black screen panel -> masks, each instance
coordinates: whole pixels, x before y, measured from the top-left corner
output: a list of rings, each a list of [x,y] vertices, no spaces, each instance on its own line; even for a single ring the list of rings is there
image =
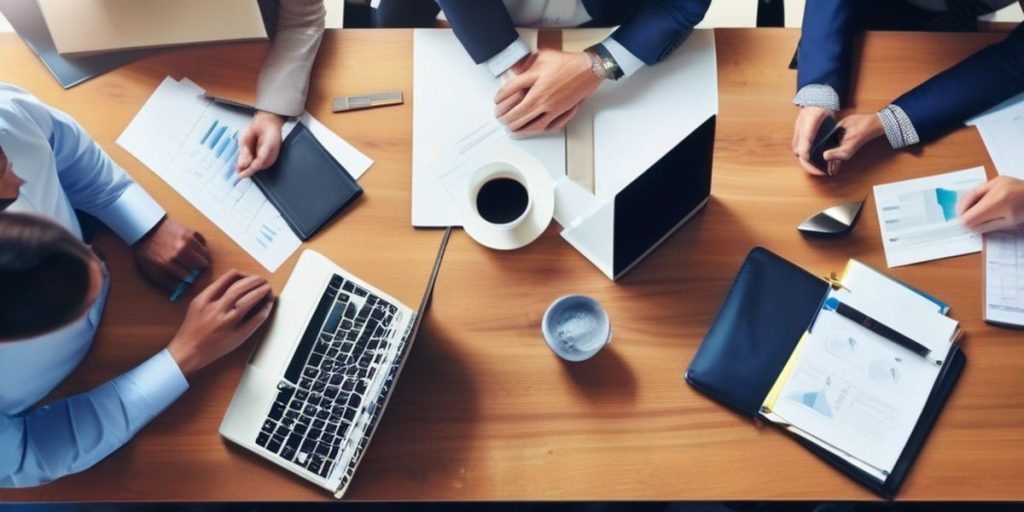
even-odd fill
[[[664,237],[710,195],[716,115],[713,115],[680,142],[649,169],[616,195],[615,201],[614,224],[613,274],[617,277]]]

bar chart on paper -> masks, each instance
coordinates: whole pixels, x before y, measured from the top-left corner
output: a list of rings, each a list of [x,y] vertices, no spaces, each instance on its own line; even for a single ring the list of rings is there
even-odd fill
[[[888,266],[893,267],[981,251],[981,238],[962,226],[956,212],[956,204],[965,193],[986,181],[985,168],[980,167],[971,169],[923,178],[875,186],[874,191],[880,227]]]
[[[270,271],[276,270],[300,245],[300,241],[259,188],[249,179],[239,179],[235,171],[239,150],[239,139],[250,118],[249,114],[222,107],[202,98],[202,89],[186,80],[178,82],[168,78],[156,91],[118,140],[119,144],[139,159],[194,205],[233,240]]]
[[[925,244],[942,243],[950,237],[955,237],[963,234],[963,230],[956,221],[955,205],[964,192],[939,187],[929,189],[910,192],[898,195],[896,199],[881,209],[888,215],[883,219],[890,233],[888,240],[893,244],[899,246],[909,246]]]
[[[236,170],[236,164],[239,152],[238,141],[240,129],[231,127],[216,116],[220,113],[208,110],[194,131],[175,167],[180,172],[188,173],[195,182],[199,192],[211,200],[208,208],[221,210],[218,225],[227,226],[226,230],[242,234],[242,240],[236,240],[242,245],[255,243],[260,249],[259,253],[267,255],[277,262],[275,251],[280,240],[286,243],[285,249],[291,246],[292,233],[279,213],[265,197],[261,190],[250,179],[239,179]],[[281,255],[282,262],[289,255],[289,251]],[[264,263],[269,269],[271,264]]]

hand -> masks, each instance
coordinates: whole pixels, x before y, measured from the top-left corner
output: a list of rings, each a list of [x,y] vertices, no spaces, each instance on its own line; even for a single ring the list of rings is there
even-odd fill
[[[835,118],[835,112],[827,108],[808,106],[801,108],[796,120],[792,142],[792,150],[798,158],[803,169],[810,174],[822,176],[826,174],[813,165],[810,159],[813,142],[819,128],[826,118]]]
[[[272,311],[273,303],[270,286],[264,278],[255,275],[245,276],[235,270],[231,270],[212,283],[195,297],[189,306],[184,321],[167,348],[183,373],[187,377],[238,347],[256,331],[267,319]]]
[[[966,194],[957,204],[957,212],[964,226],[972,230],[982,233],[1012,228],[1024,222],[1024,181],[1006,176],[1000,176],[977,187]]]
[[[165,218],[149,233],[133,246],[136,262],[143,274],[161,286],[172,291],[194,271],[206,268],[211,263],[211,256],[205,240],[202,235],[172,220]]]
[[[833,176],[838,174],[842,163],[850,159],[863,145],[885,133],[881,120],[877,114],[855,114],[842,119],[836,124],[845,130],[839,146],[824,152],[823,156],[828,165],[828,175]]]
[[[515,135],[521,135],[560,130],[569,122],[579,109],[579,104],[596,90],[603,80],[592,71],[590,58],[587,54],[544,49],[526,58],[513,68],[511,78],[504,83],[495,98],[497,116]]]
[[[247,178],[260,171],[272,165],[278,157],[282,140],[282,127],[286,118],[279,115],[264,111],[257,111],[249,125],[239,139],[239,155],[236,170],[241,178]]]

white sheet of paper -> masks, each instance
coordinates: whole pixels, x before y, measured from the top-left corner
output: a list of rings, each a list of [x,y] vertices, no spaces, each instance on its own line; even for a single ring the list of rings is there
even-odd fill
[[[985,319],[991,322],[1024,327],[1024,226],[1016,230],[990,233],[985,235],[985,281],[986,285],[985,296]]]
[[[628,185],[718,110],[717,66],[714,33],[710,30],[695,30],[681,47],[669,57],[655,65],[640,70],[629,78],[614,82],[605,82],[589,100],[594,116],[595,175],[595,196],[603,199],[612,197]]]
[[[1024,111],[1021,111],[1016,117],[983,122],[977,125],[985,145],[999,174],[1024,180],[1024,126]]]
[[[981,114],[967,120],[965,124],[969,126],[976,126],[991,157],[999,174],[1024,179],[1024,147],[1021,143],[1024,139],[1024,92],[1007,100]]]
[[[493,99],[500,87],[500,82],[486,67],[473,62],[451,30],[419,29],[414,31],[413,172],[412,224],[418,227],[461,226],[461,211],[453,201],[442,180],[451,183],[463,183],[475,168],[486,161],[500,158],[500,147],[509,145],[525,151],[539,160],[555,180],[565,175],[565,146],[562,132],[521,139],[511,139],[503,126],[494,117],[495,105]],[[530,45],[536,47],[536,30],[520,30]]]
[[[117,143],[138,159],[184,197],[266,268],[273,273],[298,247],[301,242],[259,188],[249,179],[239,180],[234,171],[237,158],[237,138],[252,117],[237,110],[222,107],[202,97],[205,90],[186,78],[178,82],[168,76],[158,87],[118,139]],[[372,161],[306,113],[301,119],[328,150],[355,177],[360,176],[372,165]]]
[[[958,199],[971,189],[985,182],[987,178],[983,166],[965,170],[922,178],[874,186],[875,200],[887,263],[890,268],[910,264],[977,252],[982,249],[982,238],[962,226],[955,212],[955,206]]]
[[[966,126],[974,126],[989,121],[996,121],[1005,119],[1009,117],[1019,116],[1024,110],[1024,92],[1008,99],[981,113],[965,121]]]

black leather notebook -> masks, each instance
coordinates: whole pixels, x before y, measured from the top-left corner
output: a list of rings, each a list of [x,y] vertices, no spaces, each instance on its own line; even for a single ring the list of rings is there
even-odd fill
[[[743,414],[756,419],[761,415],[761,407],[804,333],[814,319],[830,287],[829,283],[765,249],[757,247],[749,253],[707,334],[685,373],[686,381],[701,392]],[[883,497],[894,497],[916,458],[965,365],[966,359],[958,343],[954,343],[906,445],[888,477],[882,481],[823,447],[798,436],[793,436],[803,445],[836,468]]]
[[[364,193],[361,187],[342,165],[335,160],[304,124],[299,123],[284,140],[277,160],[274,165],[254,175],[253,179],[279,211],[287,223],[300,239],[307,240],[333,217]]]

